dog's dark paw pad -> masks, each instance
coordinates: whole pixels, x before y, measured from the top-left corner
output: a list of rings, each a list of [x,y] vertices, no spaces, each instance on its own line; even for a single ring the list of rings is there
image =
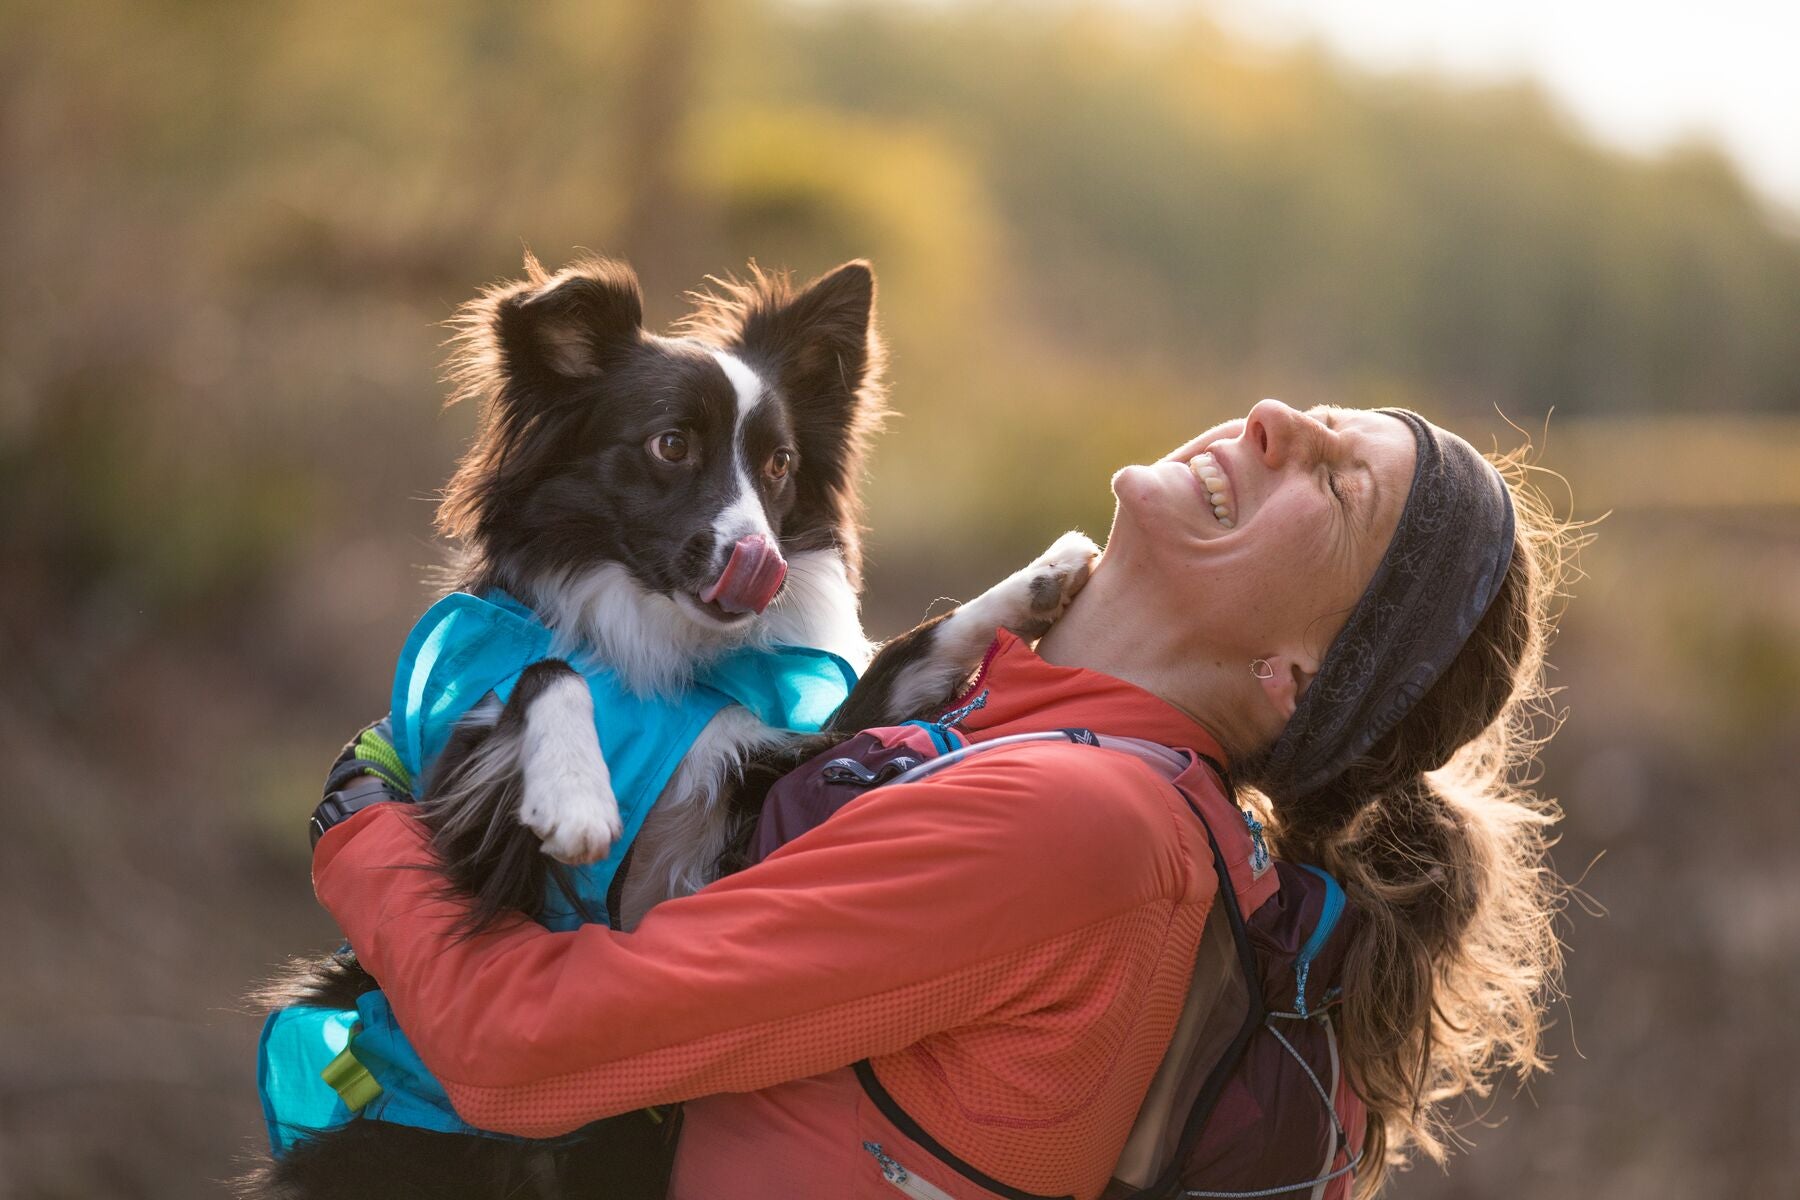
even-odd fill
[[[1028,587],[1029,602],[1033,613],[1049,615],[1053,620],[1079,592],[1086,583],[1100,554],[1099,548],[1083,534],[1072,531],[1061,536],[1028,570],[1032,573]]]
[[[975,629],[1005,628],[1028,642],[1042,636],[1065,611],[1069,603],[1088,581],[1100,552],[1097,546],[1082,534],[1073,531],[1060,537],[1043,555],[994,586],[959,611],[958,619],[964,623],[973,622]],[[983,645],[992,633],[982,633]]]
[[[1033,611],[1038,612],[1055,611],[1063,602],[1063,582],[1057,575],[1046,574],[1037,576],[1030,581],[1029,588],[1030,605]]]

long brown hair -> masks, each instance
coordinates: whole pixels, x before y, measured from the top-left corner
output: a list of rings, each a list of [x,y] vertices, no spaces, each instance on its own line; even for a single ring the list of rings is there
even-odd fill
[[[1546,861],[1557,807],[1532,791],[1534,754],[1556,725],[1543,675],[1545,653],[1573,552],[1584,539],[1576,527],[1557,520],[1540,490],[1529,484],[1523,450],[1494,460],[1512,488],[1517,516],[1515,552],[1499,595],[1461,653],[1403,721],[1328,788],[1296,802],[1275,802],[1267,816],[1281,857],[1320,865],[1340,880],[1362,916],[1345,965],[1339,1029],[1351,1077],[1369,1109],[1359,1195],[1372,1196],[1381,1188],[1389,1167],[1404,1163],[1414,1148],[1441,1162],[1452,1133],[1445,1102],[1461,1096],[1487,1094],[1497,1073],[1510,1069],[1524,1076],[1547,1065],[1539,1044],[1543,1007],[1558,982],[1562,955],[1554,923],[1565,890]]]

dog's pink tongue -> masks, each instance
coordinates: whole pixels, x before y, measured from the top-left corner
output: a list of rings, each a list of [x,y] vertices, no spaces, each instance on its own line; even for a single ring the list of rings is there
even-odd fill
[[[752,534],[739,539],[721,576],[699,594],[702,601],[716,603],[729,613],[761,613],[779,592],[787,571],[787,565],[776,547],[761,534]]]

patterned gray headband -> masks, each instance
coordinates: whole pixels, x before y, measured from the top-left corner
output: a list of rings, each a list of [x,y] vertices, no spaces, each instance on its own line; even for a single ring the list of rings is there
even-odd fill
[[[1496,469],[1465,441],[1405,409],[1379,409],[1411,426],[1418,447],[1412,484],[1395,532],[1378,568],[1283,731],[1258,767],[1258,784],[1277,800],[1299,799],[1329,784],[1398,724],[1454,660],[1499,592],[1514,550],[1514,512],[1510,492]]]

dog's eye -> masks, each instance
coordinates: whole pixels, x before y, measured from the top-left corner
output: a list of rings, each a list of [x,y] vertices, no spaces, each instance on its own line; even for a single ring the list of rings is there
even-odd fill
[[[687,437],[679,431],[668,430],[651,437],[646,444],[646,448],[651,455],[661,461],[672,464],[684,462],[689,457],[690,449]]]
[[[783,480],[788,474],[791,469],[793,461],[793,452],[785,447],[776,450],[770,457],[765,467],[765,472],[770,479],[776,481]]]

